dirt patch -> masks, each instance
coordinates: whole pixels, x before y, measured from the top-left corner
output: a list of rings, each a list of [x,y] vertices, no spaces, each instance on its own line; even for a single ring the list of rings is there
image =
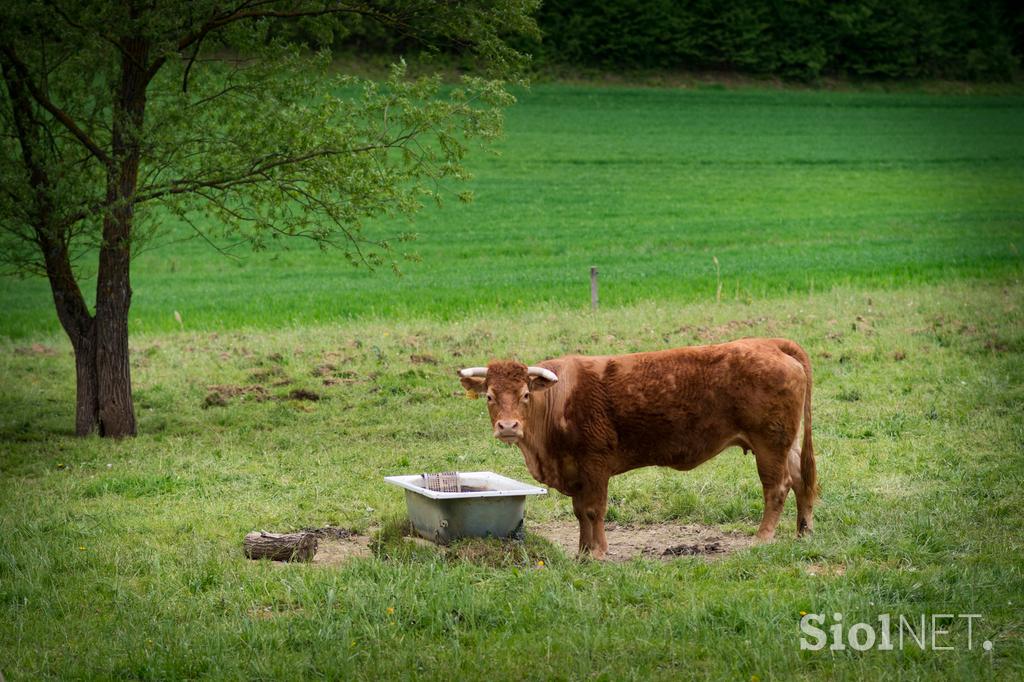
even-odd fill
[[[203,402],[203,408],[227,406],[229,399],[238,397],[244,400],[253,400],[257,402],[261,402],[271,399],[268,391],[261,385],[242,386],[228,385],[213,385],[207,387],[209,391]]]
[[[341,378],[327,377],[322,380],[323,385],[328,387],[342,385],[361,383],[356,378]]]
[[[57,356],[57,350],[51,347],[39,343],[35,343],[29,346],[19,347],[14,348],[14,353],[19,355],[38,356]]]
[[[244,386],[234,385],[210,385],[207,390],[218,393],[226,397],[242,397],[251,396],[260,399],[267,399],[268,395],[266,389],[260,385],[248,385]]]
[[[321,378],[324,386],[333,386],[347,384],[357,383],[361,381],[358,374],[351,370],[344,369],[338,365],[329,362],[318,365],[311,372],[312,376]],[[350,358],[345,358],[346,363],[350,361]]]
[[[288,398],[292,400],[319,401],[321,397],[320,395],[312,391],[305,389],[295,389],[288,393]]]
[[[816,577],[834,577],[846,575],[846,565],[839,563],[832,564],[818,563],[812,563],[805,567],[807,574]]]
[[[874,335],[874,326],[871,320],[861,315],[857,315],[851,325],[851,331],[858,332],[868,335]]]
[[[325,363],[318,366],[311,371],[312,375],[316,377],[322,377],[331,375],[337,370],[337,366],[330,363]]]
[[[715,541],[701,544],[681,544],[670,547],[661,552],[661,556],[667,557],[676,556],[686,556],[707,555],[726,552],[720,541]]]
[[[427,354],[412,354],[410,357],[410,361],[414,364],[426,364],[435,365],[439,364],[439,360],[434,356]]]
[[[700,556],[710,560],[717,559],[751,546],[754,541],[753,537],[737,533],[728,533],[714,527],[697,524],[677,524],[669,523],[645,525],[607,523],[606,534],[609,544],[608,561],[627,561],[637,557],[668,560],[683,556]],[[309,528],[303,530],[318,535],[318,549],[311,563],[318,565],[337,565],[354,558],[369,558],[373,556],[370,536],[356,533],[347,529],[328,527],[319,529]],[[570,557],[576,556],[578,541],[578,524],[574,521],[558,521],[527,525],[527,530],[557,545]],[[506,562],[517,559],[501,547],[492,547],[496,541],[462,542],[447,548],[439,546],[410,534],[404,540],[446,553],[455,550],[458,558],[473,561],[475,553],[486,552],[502,554]],[[527,546],[532,541],[527,537]]]
[[[614,561],[627,561],[639,556],[666,560],[681,556],[703,556],[710,559],[719,558],[753,545],[753,537],[738,533],[728,533],[714,527],[697,524],[676,524],[668,523],[644,525],[607,523],[605,528],[608,542],[608,559]],[[547,539],[560,547],[571,557],[577,553],[579,533],[577,521],[559,521],[528,525],[527,529]]]
[[[205,409],[212,407],[226,407],[228,403],[227,399],[221,394],[217,392],[210,392],[204,399],[202,406]]]
[[[249,381],[258,383],[265,382],[272,379],[284,376],[284,370],[279,366],[274,366],[265,368],[258,369],[252,372],[249,377]]]
[[[986,340],[983,345],[985,349],[997,353],[1005,353],[1011,350],[1011,344],[1004,340],[993,337]]]
[[[305,389],[295,389],[289,392],[286,397],[272,396],[264,386],[258,384],[241,386],[235,385],[213,385],[207,387],[209,392],[202,403],[203,408],[218,407],[226,407],[232,399],[237,398],[243,401],[250,400],[257,402],[264,402],[270,400],[319,401],[322,397],[315,392]],[[284,379],[271,384],[276,387],[284,386],[293,382],[289,379]]]
[[[315,535],[317,539],[316,553],[310,563],[318,565],[336,565],[341,564],[353,558],[369,558],[374,556],[370,546],[371,540],[370,536],[361,534],[355,531],[337,527],[328,526],[319,528],[303,528],[293,532],[298,533],[309,533]],[[279,614],[279,609],[272,607],[254,609],[253,615],[258,618],[271,617]],[[274,561],[268,562],[276,566],[295,565],[285,561]]]
[[[370,538],[344,529],[327,528],[313,530],[318,536],[318,548],[311,563],[321,565],[337,565],[354,558],[368,558],[373,556],[370,546]]]

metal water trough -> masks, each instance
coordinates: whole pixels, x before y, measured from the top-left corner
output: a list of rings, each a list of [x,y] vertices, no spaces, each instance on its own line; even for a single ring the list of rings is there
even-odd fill
[[[478,537],[493,537],[497,538],[522,537],[526,496],[546,494],[547,490],[490,472],[447,472],[439,474],[419,474],[385,477],[386,482],[405,489],[406,499],[410,520],[418,535],[439,544],[446,544],[459,538]]]

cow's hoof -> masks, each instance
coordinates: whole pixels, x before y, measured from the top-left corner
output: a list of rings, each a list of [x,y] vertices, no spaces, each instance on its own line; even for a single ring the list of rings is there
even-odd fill
[[[580,549],[577,555],[577,561],[584,562],[589,560],[602,561],[607,559],[606,551],[595,549]]]
[[[754,544],[769,544],[774,542],[774,533],[770,534],[765,534],[757,533],[754,538]]]

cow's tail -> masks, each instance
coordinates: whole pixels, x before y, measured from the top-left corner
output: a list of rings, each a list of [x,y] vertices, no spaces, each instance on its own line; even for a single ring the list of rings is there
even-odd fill
[[[812,436],[812,412],[811,408],[812,394],[812,372],[809,357],[802,347],[791,341],[785,340],[780,345],[781,350],[795,359],[803,366],[806,382],[803,412],[803,440],[800,459],[801,480],[804,494],[808,502],[812,506],[819,493],[817,478]]]

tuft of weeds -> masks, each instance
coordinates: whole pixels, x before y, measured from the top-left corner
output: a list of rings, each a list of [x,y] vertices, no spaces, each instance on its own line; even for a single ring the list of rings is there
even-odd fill
[[[567,559],[561,549],[546,539],[533,533],[527,532],[524,540],[513,539],[477,538],[462,539],[451,544],[446,553],[447,560],[451,562],[467,562],[477,566],[500,569],[519,568],[542,568],[563,565]]]

